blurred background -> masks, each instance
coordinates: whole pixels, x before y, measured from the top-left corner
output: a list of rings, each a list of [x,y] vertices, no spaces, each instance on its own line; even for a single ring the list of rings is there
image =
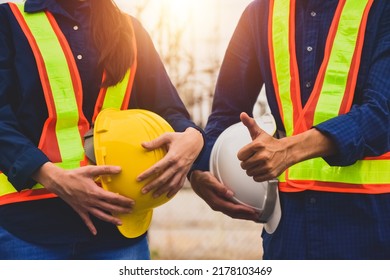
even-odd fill
[[[193,120],[200,126],[204,127],[211,109],[212,98],[217,77],[227,46],[242,13],[251,0],[140,0],[136,1],[122,0],[115,0],[120,8],[139,19],[151,36],[158,51],[172,80],[189,111]],[[185,187],[168,203],[155,209],[152,223],[149,233],[150,246],[153,259],[185,259],[261,259],[262,255],[261,234],[262,225],[247,221],[233,219],[213,210],[193,192],[187,181]],[[257,104],[254,109],[254,115],[261,115],[269,111],[262,91]]]

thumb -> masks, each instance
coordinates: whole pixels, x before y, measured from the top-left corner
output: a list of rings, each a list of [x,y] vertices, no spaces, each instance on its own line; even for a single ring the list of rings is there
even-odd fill
[[[243,112],[243,113],[240,114],[240,118],[243,124],[247,127],[253,141],[258,135],[260,135],[261,134],[263,130],[261,129],[253,118],[249,117],[249,115],[248,114]]]

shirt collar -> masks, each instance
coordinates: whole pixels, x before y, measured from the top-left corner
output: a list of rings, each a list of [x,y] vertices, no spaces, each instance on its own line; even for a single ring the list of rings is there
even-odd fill
[[[30,13],[42,11],[46,10],[54,14],[60,14],[72,19],[72,16],[63,8],[61,4],[57,3],[61,0],[26,0],[24,8],[25,12],[30,12]],[[78,9],[79,8],[89,7],[90,2],[88,1],[79,2],[77,1],[73,1],[74,5],[78,5]],[[64,2],[68,0],[64,0],[63,4],[72,5],[70,2]]]
[[[35,12],[42,11],[46,9],[51,11],[56,10],[60,7],[59,6],[56,2],[56,0],[26,0],[24,10],[25,8],[25,12]]]

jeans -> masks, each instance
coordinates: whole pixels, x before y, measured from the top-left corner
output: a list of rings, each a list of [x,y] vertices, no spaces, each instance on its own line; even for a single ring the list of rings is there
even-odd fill
[[[128,244],[123,244],[123,242],[107,241],[92,241],[79,243],[65,244],[43,245],[27,242],[16,237],[1,227],[0,228],[0,259],[3,260],[150,260],[150,254],[146,235],[136,243]]]

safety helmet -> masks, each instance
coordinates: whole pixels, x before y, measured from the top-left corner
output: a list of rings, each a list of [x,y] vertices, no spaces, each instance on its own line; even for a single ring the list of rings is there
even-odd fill
[[[143,148],[140,143],[150,141],[158,137],[164,133],[174,131],[170,125],[160,116],[150,111],[139,109],[122,110],[112,109],[105,109],[99,113],[96,119],[93,130],[93,143],[95,156],[97,165],[112,165],[121,166],[121,172],[116,175],[103,175],[100,179],[103,188],[109,191],[120,194],[136,201],[131,214],[112,214],[122,220],[122,225],[118,226],[119,231],[126,237],[133,238],[140,236],[147,231],[150,225],[152,217],[153,209],[167,202],[171,199],[164,195],[157,198],[153,198],[151,193],[145,194],[141,194],[141,188],[153,179],[152,177],[139,183],[136,179],[141,173],[163,158],[166,154],[166,150],[161,148],[150,151]]]
[[[213,147],[210,158],[210,172],[222,183],[234,192],[233,200],[237,203],[248,206],[256,210],[259,214],[259,222],[264,224],[265,229],[269,234],[274,232],[280,220],[281,216],[278,188],[278,183],[277,179],[263,182],[257,182],[251,177],[246,174],[246,171],[241,168],[237,154],[240,149],[252,141],[250,134],[246,126],[241,121],[229,127],[220,134]],[[267,114],[255,119],[258,125],[266,132],[271,135],[275,135],[276,127],[275,120],[271,114]]]

